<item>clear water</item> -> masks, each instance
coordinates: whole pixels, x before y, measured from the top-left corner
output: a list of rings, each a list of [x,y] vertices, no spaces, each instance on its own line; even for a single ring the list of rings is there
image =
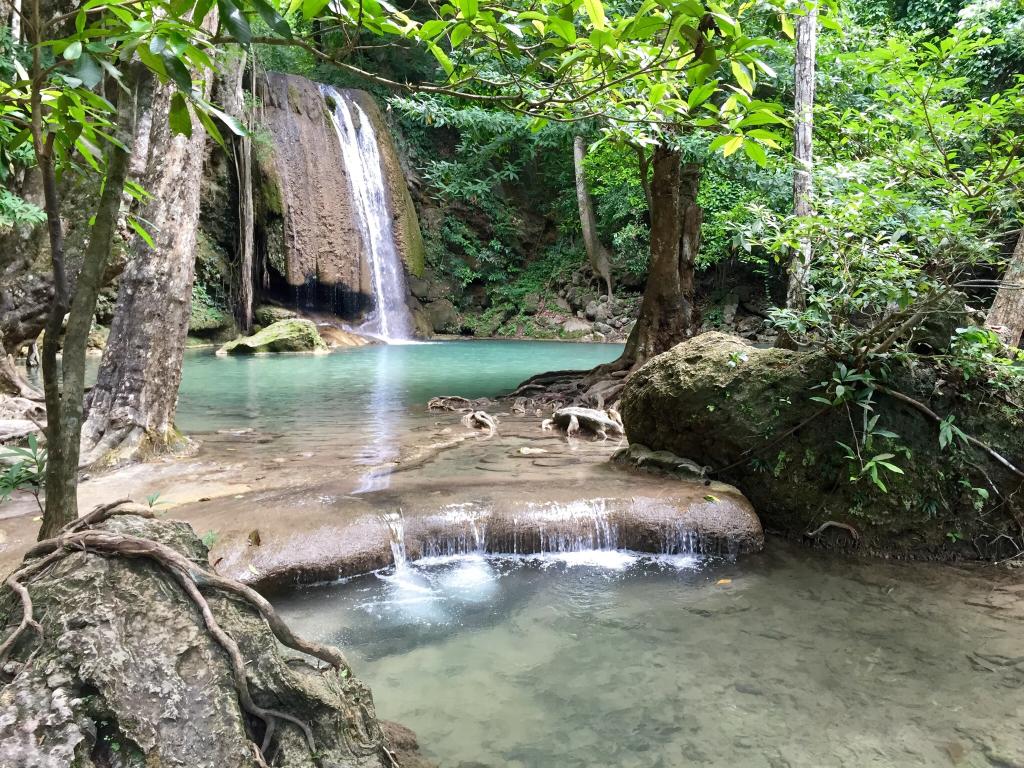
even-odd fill
[[[306,589],[279,601],[279,608],[299,632],[339,644],[374,691],[379,715],[412,727],[428,755],[449,768],[538,768],[720,766],[1016,766],[1024,754],[1024,623],[989,606],[984,597],[995,585],[937,567],[829,560],[772,540],[768,552],[736,562],[638,558],[622,552],[575,553],[541,560],[471,557],[418,562],[399,574],[367,575],[339,585]]]
[[[518,341],[456,341],[409,345],[380,345],[336,351],[329,355],[284,355],[217,357],[210,352],[188,352],[179,398],[177,425],[188,434],[240,428],[288,433],[298,438],[319,442],[382,432],[389,418],[399,418],[409,408],[421,413],[429,398],[439,395],[459,395],[471,398],[493,396],[508,392],[528,376],[548,370],[567,368],[586,369],[618,357],[622,345]]]
[[[407,294],[404,268],[394,237],[392,216],[389,210],[384,172],[373,124],[358,103],[346,92],[327,85],[321,85],[322,92],[334,102],[334,108],[331,115],[339,141],[359,221],[360,234],[370,261],[375,301],[374,310],[360,330],[390,341],[410,339],[413,334],[413,320],[405,299]]]

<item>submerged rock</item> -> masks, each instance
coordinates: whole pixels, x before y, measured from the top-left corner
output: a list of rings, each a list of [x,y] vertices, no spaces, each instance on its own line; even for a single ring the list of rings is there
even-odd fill
[[[864,428],[861,408],[827,408],[810,398],[822,392],[812,389],[831,378],[836,364],[824,354],[757,348],[736,337],[711,331],[684,342],[648,362],[630,378],[619,402],[628,439],[656,451],[668,451],[710,467],[710,475],[735,485],[754,503],[767,527],[797,535],[808,534],[830,520],[854,527],[859,538],[840,526],[829,526],[827,534],[877,550],[921,556],[939,554],[1000,555],[1000,534],[1020,535],[1012,515],[1023,513],[1014,494],[1021,480],[983,454],[970,455],[960,447],[940,448],[938,425],[909,405],[877,391],[872,403],[878,427],[899,436],[877,439],[872,455],[887,453],[903,473],[881,471],[885,493],[867,476],[851,483],[859,469],[839,443],[853,444],[851,416],[859,432]],[[996,448],[1017,465],[1024,459],[1024,420],[1019,410],[998,402],[976,403],[960,397],[923,363],[914,370],[892,369],[889,386],[929,405],[937,413],[954,415],[957,427]]]
[[[366,346],[373,343],[371,339],[356,333],[354,333],[332,325],[319,325],[318,331],[322,339],[330,348],[349,347],[357,347]]]
[[[192,768],[257,768],[256,745],[263,742],[268,764],[284,767],[388,768],[393,764],[384,749],[388,732],[398,737],[400,751],[415,752],[415,738],[405,729],[383,725],[376,717],[370,690],[354,677],[314,666],[310,658],[285,649],[250,603],[208,587],[202,589],[216,622],[238,644],[251,697],[257,706],[285,713],[308,726],[317,754],[312,754],[304,730],[284,717],[277,717],[276,729],[266,737],[262,720],[244,714],[225,650],[211,635],[197,606],[170,573],[145,557],[113,557],[75,551],[28,581],[42,635],[25,635],[4,671],[14,676],[0,691],[0,764],[10,768],[57,766],[188,766]],[[158,541],[205,568],[208,551],[187,524],[124,516],[101,523],[100,529]],[[5,638],[21,618],[21,606],[7,592],[0,613]]]
[[[217,355],[240,354],[251,354],[269,352],[286,352],[325,351],[329,348],[320,335],[315,324],[310,320],[299,318],[292,318],[278,321],[255,334],[228,342],[218,349]]]

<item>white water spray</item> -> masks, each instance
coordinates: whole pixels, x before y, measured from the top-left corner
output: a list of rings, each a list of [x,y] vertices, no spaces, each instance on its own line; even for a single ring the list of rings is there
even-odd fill
[[[411,339],[413,334],[413,321],[405,299],[407,292],[403,264],[395,241],[379,147],[373,124],[356,100],[331,86],[321,85],[321,90],[329,104],[333,103],[332,120],[338,137],[354,200],[362,242],[370,258],[375,305],[371,314],[357,330],[361,333],[376,336],[389,343]]]

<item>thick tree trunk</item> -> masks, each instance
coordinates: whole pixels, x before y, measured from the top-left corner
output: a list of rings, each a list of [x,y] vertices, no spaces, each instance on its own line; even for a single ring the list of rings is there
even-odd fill
[[[584,164],[585,156],[585,142],[582,136],[576,136],[574,140],[574,160],[576,193],[585,247],[593,273],[605,281],[608,298],[611,299],[613,291],[611,275],[611,257],[609,252],[601,242],[598,234],[596,218],[592,199],[587,184]]]
[[[812,145],[815,90],[815,68],[818,16],[817,3],[812,3],[805,14],[796,19],[796,49],[794,70],[795,86],[794,119],[794,163],[793,186],[794,214],[798,217],[810,216],[813,212],[813,154]],[[812,246],[809,240],[803,239],[792,254],[788,269],[788,279],[786,305],[789,309],[800,310],[805,309],[812,256]]]
[[[82,435],[82,465],[123,463],[189,445],[173,426],[190,313],[201,180],[206,134],[196,125],[191,137],[172,136],[167,119],[174,86],[161,86],[155,96],[149,126],[149,163],[141,183],[152,195],[138,214],[147,227],[156,247],[137,236],[131,244],[131,260],[122,275],[114,318],[96,381],[89,395],[88,416]]]
[[[648,274],[638,319],[628,339],[618,367],[636,367],[694,334],[699,322],[695,299],[694,262],[699,249],[702,212],[696,201],[701,169],[694,163],[682,168],[679,153],[659,147],[654,152],[652,159],[653,172],[651,182],[651,254]]]
[[[139,65],[132,65],[126,78],[128,90],[119,90],[114,132],[117,143],[111,142],[107,147],[105,183],[96,210],[89,241],[76,282],[65,331],[61,364],[58,371],[56,357],[59,334],[67,297],[66,277],[63,267],[63,248],[58,238],[60,210],[51,158],[43,163],[46,188],[46,213],[51,226],[51,256],[55,265],[55,298],[44,340],[42,360],[47,411],[47,441],[48,457],[45,482],[46,505],[39,539],[51,537],[65,525],[77,517],[78,468],[82,425],[86,345],[116,228],[133,145],[137,114],[147,107],[151,88],[151,76]]]
[[[1002,282],[988,313],[986,324],[998,333],[1003,342],[1012,346],[1019,346],[1024,332],[1024,229],[1018,237],[1017,243],[1003,276]]]

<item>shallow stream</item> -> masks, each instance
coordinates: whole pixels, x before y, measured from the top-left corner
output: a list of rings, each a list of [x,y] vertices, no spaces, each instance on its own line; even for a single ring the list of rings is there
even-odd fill
[[[397,574],[391,571],[359,577],[342,584],[305,589],[278,602],[286,617],[300,632],[341,645],[375,693],[379,715],[413,728],[427,753],[449,768],[538,768],[720,766],[1015,766],[1024,764],[1024,622],[993,598],[1002,587],[951,567],[833,560],[772,539],[765,553],[732,561],[686,557],[641,557],[615,552],[581,552],[532,558],[463,557],[420,561]]]

